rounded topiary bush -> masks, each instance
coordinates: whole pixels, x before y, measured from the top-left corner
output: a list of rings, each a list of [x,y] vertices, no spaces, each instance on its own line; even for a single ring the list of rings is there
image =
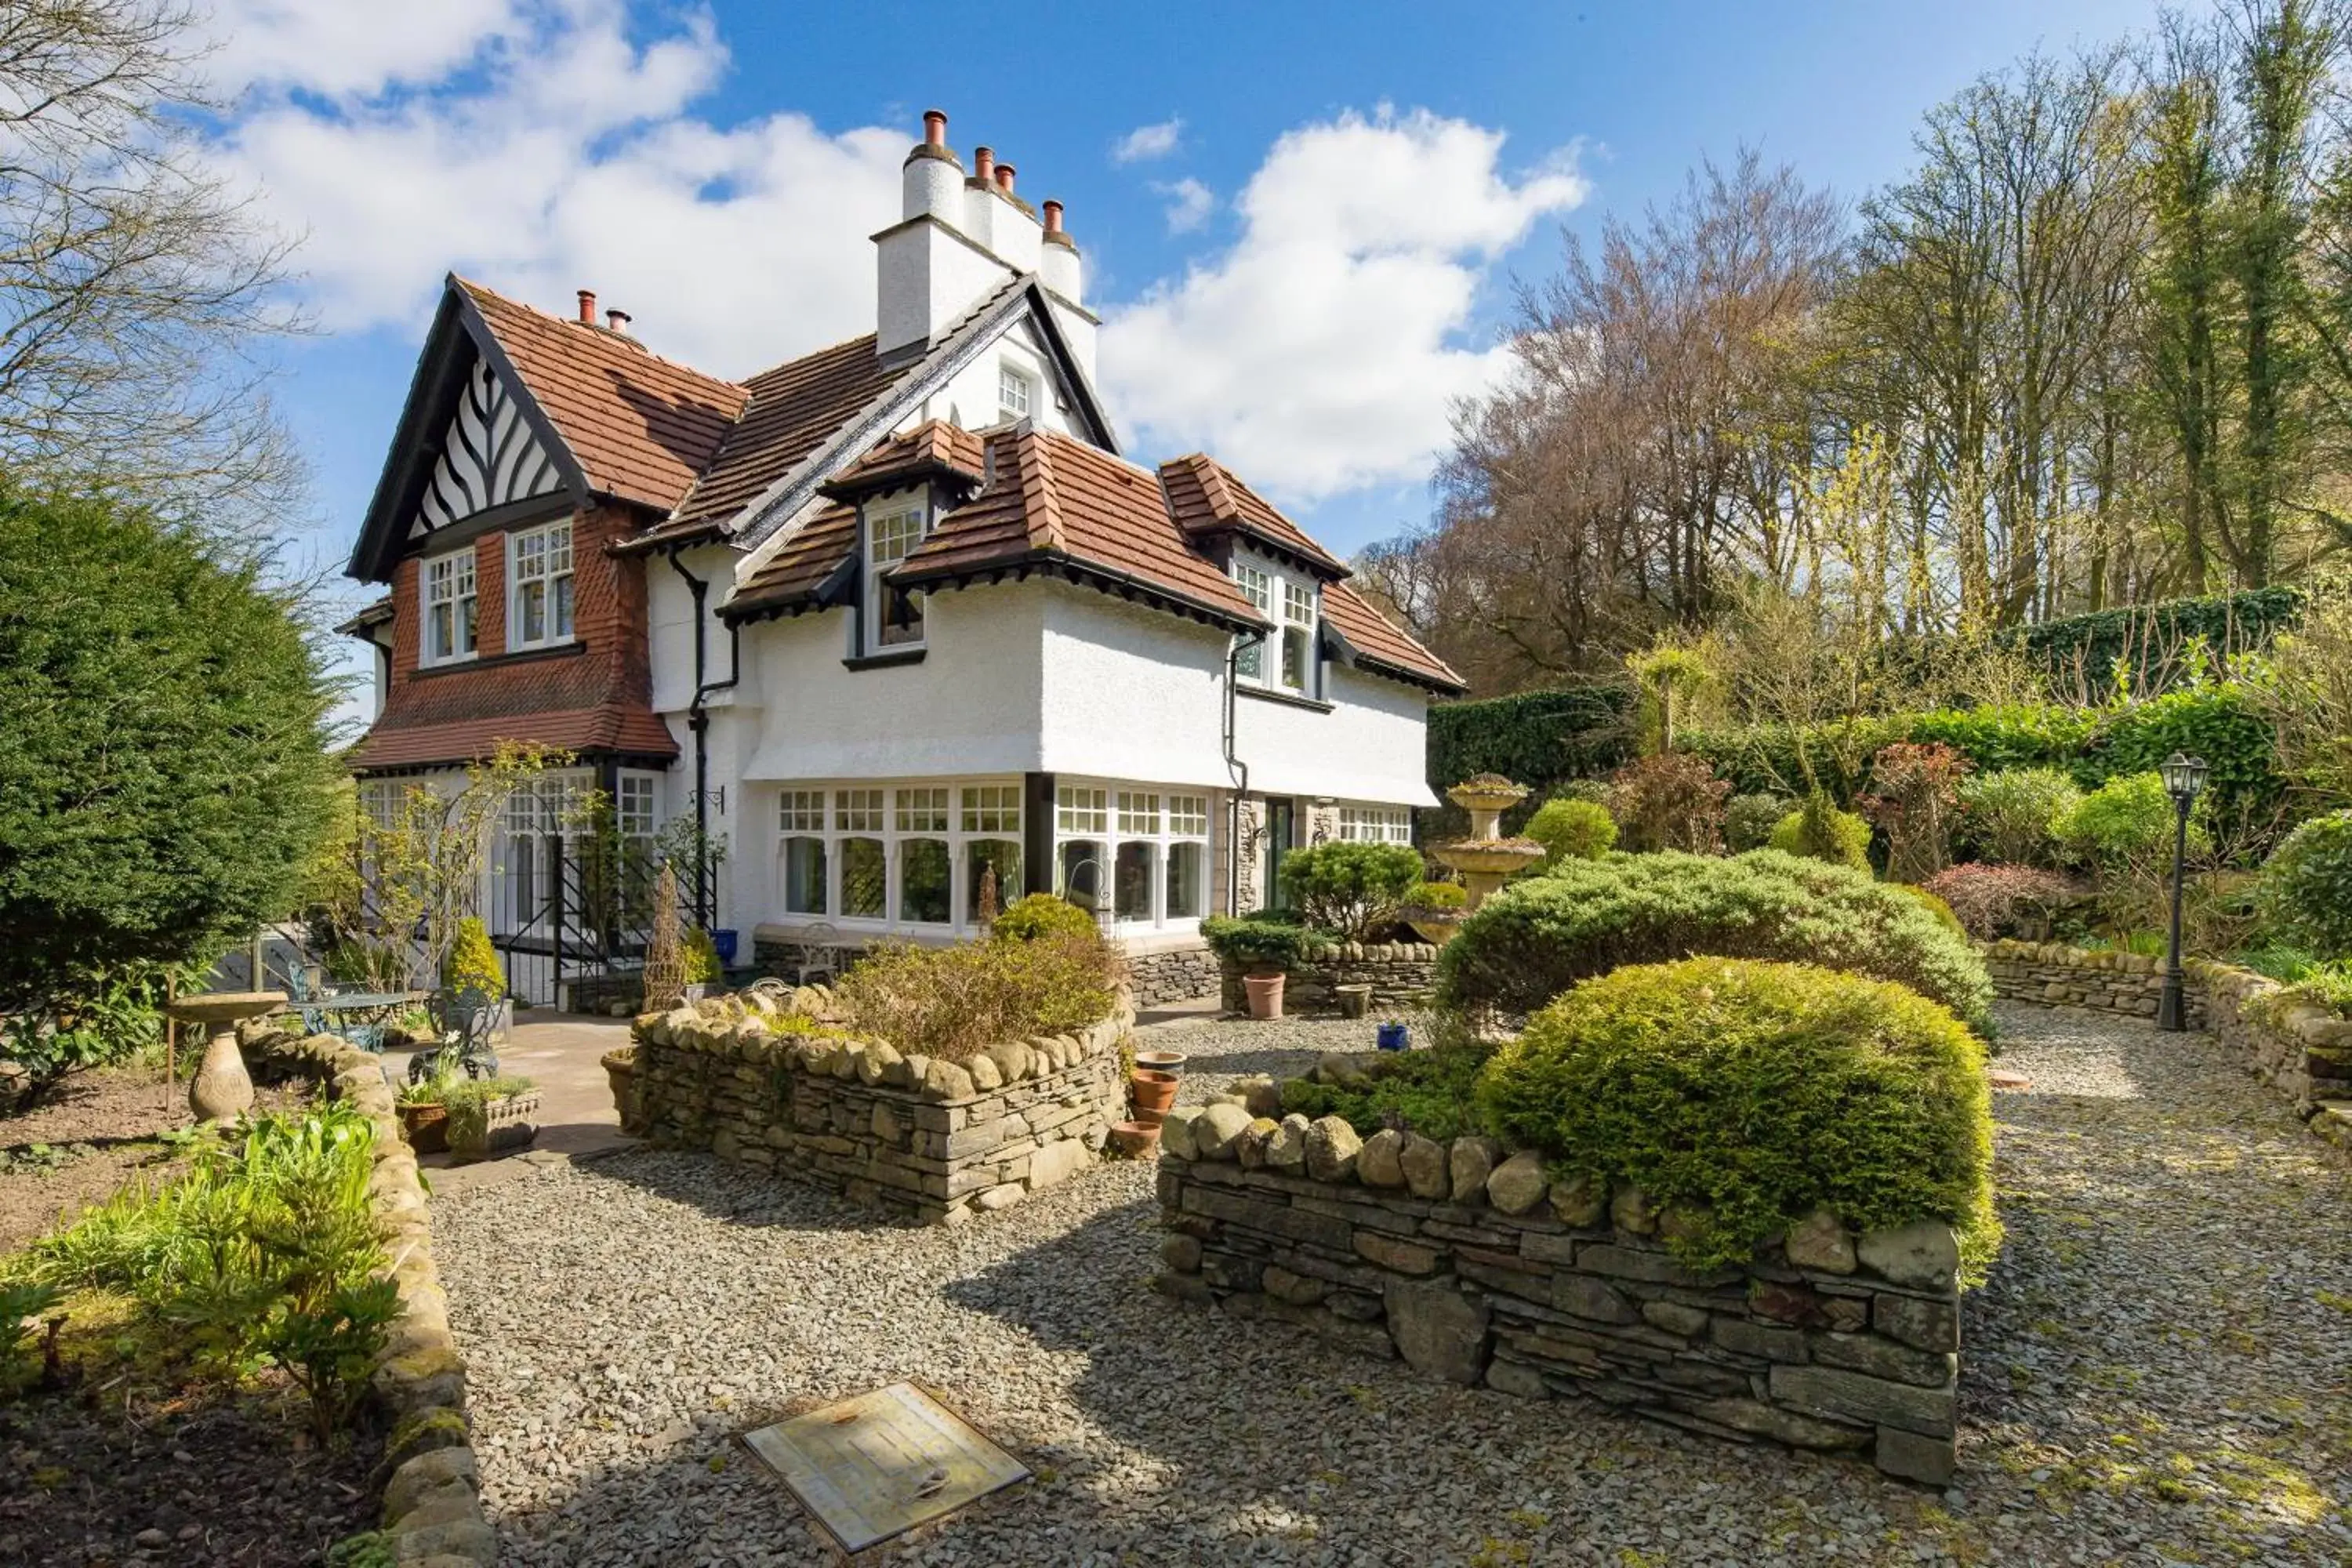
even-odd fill
[[[1556,864],[1571,859],[1596,859],[1614,847],[1620,832],[1605,806],[1591,801],[1571,798],[1553,798],[1535,812],[1523,828],[1523,836],[1542,845],[1547,852],[1547,864]]]
[[[1870,824],[1859,815],[1843,811],[1818,799],[1785,815],[1772,828],[1767,844],[1774,850],[1857,868],[1867,868],[1871,832]]]
[[[1625,964],[1670,961],[1697,954],[1806,962],[1901,983],[1944,1005],[1981,1033],[1990,1030],[1991,982],[1975,949],[1913,897],[1878,884],[1866,872],[1767,849],[1727,859],[1667,851],[1570,863],[1505,888],[1471,914],[1439,959],[1439,996],[1446,1005],[1530,1013],[1577,984]]]
[[[2304,822],[2282,842],[2263,868],[2259,883],[2264,914],[2281,933],[2328,958],[2352,954],[2352,810],[2336,812]]]
[[[1790,801],[1770,794],[1751,793],[1734,795],[1727,803],[1724,830],[1727,847],[1735,854],[1769,847],[1772,832],[1790,810]]]
[[[1017,900],[997,915],[989,931],[992,938],[1001,941],[1033,941],[1045,938],[1098,934],[1095,916],[1067,900],[1049,893],[1033,893]]]
[[[1541,1152],[1560,1172],[1637,1185],[1655,1202],[1682,1206],[1690,1223],[1673,1227],[1670,1247],[1689,1264],[1702,1268],[1747,1260],[1770,1237],[1819,1207],[1865,1231],[1932,1218],[1957,1228],[1967,1278],[1980,1278],[2000,1241],[1990,1194],[1990,1116],[1982,1044],[1950,1010],[1900,985],[1807,965],[1705,958],[1624,968],[1580,986],[1535,1016],[1522,1035],[1500,1047],[1479,1075],[1475,1091],[1485,1122],[1510,1143]]]

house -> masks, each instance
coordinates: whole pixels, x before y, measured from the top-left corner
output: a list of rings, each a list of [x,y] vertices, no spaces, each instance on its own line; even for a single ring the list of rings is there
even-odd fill
[[[1146,994],[1197,977],[1202,916],[1262,907],[1286,849],[1329,837],[1410,840],[1411,808],[1433,803],[1423,775],[1427,702],[1461,689],[1456,676],[1350,586],[1349,569],[1224,466],[1200,453],[1146,467],[1126,458],[1093,382],[1097,318],[1083,304],[1080,255],[1054,201],[1034,209],[985,147],[966,172],[936,110],[903,165],[903,220],[877,234],[877,330],[733,383],[656,356],[583,289],[576,318],[547,314],[450,277],[348,570],[387,592],[343,628],[376,648],[375,718],[351,757],[370,808],[387,812],[402,788],[446,779],[502,739],[560,748],[572,761],[508,813],[486,901],[509,960],[552,947],[563,976],[567,803],[600,790],[624,838],[647,844],[666,820],[687,816],[728,856],[695,896],[698,917],[763,951],[890,933],[945,941],[975,931],[987,900],[1052,889],[1088,906],[1129,949]]]

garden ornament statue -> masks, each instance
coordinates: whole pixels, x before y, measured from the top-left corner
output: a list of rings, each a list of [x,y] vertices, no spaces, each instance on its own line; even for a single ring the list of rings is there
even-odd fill
[[[189,1093],[190,1106],[200,1121],[225,1124],[247,1110],[255,1100],[253,1086],[238,1048],[236,1026],[243,1019],[283,1010],[289,1000],[285,993],[272,991],[210,994],[181,996],[168,1004],[166,1010],[174,1020],[205,1026],[209,1036]]]
[[[2163,979],[2158,1017],[2158,1029],[2178,1032],[2186,1029],[2184,986],[2181,945],[2187,834],[2192,805],[2203,788],[2210,769],[2203,760],[2176,752],[2160,766],[2160,773],[2176,808],[2176,838],[2173,857],[2167,965]]]
[[[1469,837],[1432,846],[1431,854],[1442,864],[1459,874],[1467,893],[1466,912],[1476,910],[1487,895],[1499,889],[1508,879],[1545,858],[1543,845],[1523,837],[1504,838],[1499,832],[1500,815],[1525,798],[1529,791],[1497,774],[1484,773],[1449,789],[1447,797],[1465,810],[1472,819]]]

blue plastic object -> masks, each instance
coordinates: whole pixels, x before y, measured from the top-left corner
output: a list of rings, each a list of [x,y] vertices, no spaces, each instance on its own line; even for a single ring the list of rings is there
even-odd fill
[[[1400,1051],[1408,1049],[1410,1046],[1409,1026],[1400,1022],[1381,1023],[1377,1029],[1377,1046],[1382,1051]]]

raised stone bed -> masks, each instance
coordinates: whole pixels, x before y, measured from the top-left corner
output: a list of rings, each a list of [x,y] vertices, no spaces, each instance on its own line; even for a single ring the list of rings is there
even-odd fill
[[[637,1020],[636,1112],[654,1143],[710,1151],[723,1160],[816,1182],[862,1205],[949,1225],[1016,1202],[1090,1163],[1124,1110],[1119,1045],[1134,1020],[1128,1006],[1078,1033],[999,1043],[964,1063],[902,1054],[887,1044],[794,1033],[757,996],[712,1002]],[[796,993],[795,1014],[823,1009],[823,988]]]
[[[1284,1004],[1286,1013],[1307,1015],[1338,1013],[1334,992],[1339,985],[1360,984],[1370,986],[1370,1009],[1373,1016],[1424,1007],[1434,984],[1438,947],[1426,943],[1336,944],[1328,956],[1287,968]],[[1237,1014],[1246,1012],[1243,965],[1228,962],[1221,964],[1221,996],[1225,1011]]]
[[[1203,944],[1191,947],[1132,954],[1126,959],[1129,988],[1137,1007],[1149,1007],[1220,994],[1222,968],[1215,955]]]
[[[2315,1132],[2339,1146],[2352,1149],[2352,1023],[2314,1005],[2288,1000],[2285,986],[2249,970],[2193,957],[2184,962],[2184,1008],[2190,1027],[2211,1035],[2234,1051],[2254,1075],[2291,1099]],[[2162,984],[2162,962],[2135,954],[2083,950],[2062,944],[1999,941],[1984,947],[1985,961],[1999,995],[2026,1002],[2080,1006],[2153,1020]]]
[[[1403,1361],[1424,1373],[1534,1399],[1580,1395],[1720,1438],[1861,1454],[1895,1475],[1942,1486],[1954,1473],[1958,1330],[1956,1243],[1950,1227],[1933,1222],[1856,1237],[1822,1214],[1743,1268],[1692,1273],[1658,1239],[1676,1224],[1631,1188],[1607,1194],[1582,1182],[1551,1182],[1535,1154],[1504,1155],[1489,1140],[1465,1137],[1447,1144],[1390,1130],[1364,1142],[1339,1118],[1255,1118],[1241,1105],[1219,1103],[1170,1115],[1157,1181],[1165,1229],[1160,1290],[1241,1317],[1296,1323],[1346,1349]]]

